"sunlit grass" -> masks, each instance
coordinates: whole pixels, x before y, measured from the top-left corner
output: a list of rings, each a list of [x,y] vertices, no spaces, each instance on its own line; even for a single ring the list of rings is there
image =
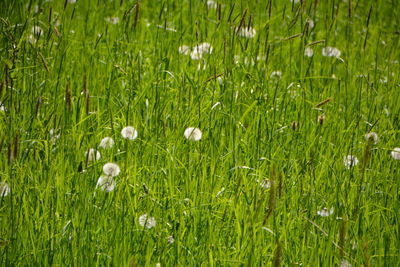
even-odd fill
[[[188,0],[166,1],[12,1],[2,2],[1,15],[0,146],[0,266],[32,265],[117,266],[235,266],[246,265],[301,266],[396,266],[400,260],[399,193],[400,139],[399,4],[395,1],[200,1]]]

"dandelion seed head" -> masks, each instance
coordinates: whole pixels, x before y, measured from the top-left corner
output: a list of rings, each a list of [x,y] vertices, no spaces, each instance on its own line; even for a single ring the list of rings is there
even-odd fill
[[[194,47],[193,48],[191,53],[190,54],[192,60],[198,60],[202,58],[204,54],[211,54],[213,50],[213,48],[210,43],[204,42]]]
[[[4,182],[0,182],[0,197],[4,197],[8,195],[9,195],[10,191],[10,188],[8,184]]]
[[[317,215],[321,216],[322,217],[327,217],[333,214],[334,212],[334,208],[332,207],[329,211],[326,207],[321,210],[317,211]]]
[[[33,35],[39,36],[43,34],[43,29],[39,26],[36,25],[32,27],[31,32]]]
[[[238,36],[248,38],[250,39],[255,37],[256,35],[256,30],[254,28],[250,27],[242,27],[240,28],[236,28],[236,32]]]
[[[349,261],[345,260],[347,259],[342,259],[340,265],[340,267],[351,267],[352,266]]]
[[[137,131],[134,127],[130,126],[126,126],[128,127],[123,128],[121,132],[122,137],[126,139],[132,140],[136,139],[138,135]]]
[[[140,226],[145,227],[149,229],[155,227],[156,225],[156,221],[154,217],[150,217],[146,214],[144,214],[140,216],[138,220]]]
[[[120,171],[120,169],[118,165],[114,163],[106,163],[103,167],[103,172],[108,176],[114,177],[119,175]]]
[[[92,148],[88,149],[85,153],[85,158],[90,162],[99,160],[101,157],[101,156],[100,152]]]
[[[270,78],[278,78],[278,79],[282,77],[282,72],[279,70],[275,70],[277,71],[273,71],[270,76]]]
[[[190,54],[191,59],[194,60],[198,60],[202,58],[202,53],[197,52],[199,51],[193,50],[192,51]]]
[[[7,110],[5,106],[1,101],[0,104],[0,110],[1,112],[5,112]]]
[[[340,50],[334,47],[328,47],[330,46],[323,48],[322,51],[322,55],[326,57],[340,57],[341,53]]]
[[[184,134],[185,138],[191,141],[199,141],[202,137],[202,133],[200,129],[199,128],[189,127],[184,131]]]
[[[393,159],[398,160],[400,160],[400,147],[398,147],[394,148],[391,152],[391,155]]]
[[[190,47],[186,45],[183,45],[179,47],[178,50],[180,54],[189,55],[190,51]]]
[[[102,139],[99,145],[99,147],[106,149],[109,149],[113,147],[115,143],[114,144],[114,140],[110,137],[106,137]]]
[[[50,141],[53,143],[54,143],[60,138],[60,134],[56,134],[56,130],[53,128],[51,129],[50,129],[49,133],[50,137]]]
[[[119,17],[110,17],[106,18],[106,21],[110,23],[115,25],[119,23],[120,20]]]
[[[379,140],[378,136],[376,132],[371,132],[366,134],[365,133],[365,137],[364,135],[366,141],[371,142],[374,144],[377,144]]]
[[[173,244],[175,241],[174,237],[173,236],[169,236],[167,239],[167,241],[169,244]]]
[[[347,155],[346,157],[345,155],[343,162],[345,167],[349,169],[350,168],[354,167],[355,166],[359,163],[359,161],[356,156],[352,155]]]
[[[314,53],[313,49],[310,47],[306,47],[304,51],[304,55],[308,57],[312,57]]]
[[[97,182],[96,188],[98,188],[103,191],[108,192],[110,192],[114,190],[116,185],[116,183],[113,177],[111,176],[105,175],[101,175]]]
[[[264,188],[265,189],[269,189],[271,187],[271,183],[270,180],[266,179],[265,179],[260,182],[259,183],[260,187]]]
[[[308,27],[310,28],[314,28],[314,21],[310,18],[306,18],[305,22]]]

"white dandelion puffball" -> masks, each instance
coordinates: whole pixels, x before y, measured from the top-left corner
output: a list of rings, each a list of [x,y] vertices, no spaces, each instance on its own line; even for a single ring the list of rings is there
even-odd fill
[[[202,133],[200,129],[199,128],[189,127],[184,132],[184,134],[185,138],[191,141],[199,141],[202,137]]]
[[[120,172],[120,169],[118,165],[114,163],[106,163],[103,167],[103,172],[107,175],[113,177],[118,176]]]
[[[273,71],[270,76],[270,78],[275,78],[273,77],[280,78],[282,77],[282,72],[279,70],[275,70],[277,71]]]
[[[237,35],[241,37],[250,38],[248,39],[254,38],[256,34],[256,30],[254,28],[250,27],[243,27],[239,29],[236,29]]]
[[[266,179],[265,179],[260,182],[259,183],[260,186],[265,189],[269,189],[271,187],[271,183],[270,180]]]
[[[359,161],[356,156],[352,155],[347,155],[346,157],[345,155],[343,162],[345,167],[349,169],[350,168],[356,166],[359,162]]]
[[[120,20],[119,17],[110,17],[106,18],[106,20],[107,22],[115,25],[119,23]]]
[[[394,148],[391,152],[391,155],[393,159],[398,160],[400,160],[400,147],[398,147]]]
[[[0,182],[0,197],[4,197],[8,195],[9,195],[10,191],[10,188],[8,184],[4,182]]]
[[[121,134],[123,138],[127,139],[132,140],[136,139],[138,135],[137,131],[134,127],[130,126],[126,126],[126,127],[122,129]]]
[[[314,26],[314,21],[310,18],[306,18],[305,22],[309,28],[313,28]]]
[[[321,216],[322,217],[327,217],[333,214],[334,210],[333,206],[329,211],[327,208],[323,208],[322,210],[318,211],[317,210],[317,215]]]
[[[191,59],[194,60],[198,60],[202,58],[202,54],[195,50],[193,50],[190,54]]]
[[[186,45],[183,45],[179,47],[178,50],[180,54],[189,55],[190,51],[190,47]]]
[[[340,50],[334,47],[326,47],[322,49],[322,55],[326,57],[340,57],[341,53]]]
[[[304,51],[304,55],[308,57],[312,57],[314,53],[312,48],[308,47],[306,47]]]
[[[213,49],[210,43],[205,42],[193,47],[192,53],[191,51],[190,55],[192,60],[198,60],[202,58],[204,54],[211,54],[213,50]]]
[[[5,106],[1,101],[0,103],[0,111],[5,112],[6,110]]]
[[[102,139],[99,145],[99,147],[106,149],[109,149],[113,147],[115,143],[114,144],[114,140],[110,137],[106,137]]]
[[[33,26],[31,30],[31,33],[34,35],[39,36],[43,34],[43,31],[41,27],[37,26]]]
[[[345,259],[342,259],[340,265],[340,267],[351,267],[352,266],[350,262]]]
[[[167,239],[167,241],[169,244],[173,244],[175,241],[174,237],[173,236],[169,236]]]
[[[96,188],[98,188],[102,190],[102,191],[109,192],[113,191],[115,189],[116,183],[113,177],[111,176],[101,175],[97,182]]]
[[[366,134],[365,133],[365,137],[364,135],[366,141],[370,141],[374,144],[377,144],[379,140],[378,136],[376,132],[371,132]]]
[[[101,156],[100,152],[92,148],[88,149],[85,153],[85,158],[90,162],[99,160],[101,157]]]
[[[150,217],[146,214],[144,214],[140,216],[138,220],[140,226],[145,227],[149,229],[155,227],[156,225],[156,221],[154,217]]]

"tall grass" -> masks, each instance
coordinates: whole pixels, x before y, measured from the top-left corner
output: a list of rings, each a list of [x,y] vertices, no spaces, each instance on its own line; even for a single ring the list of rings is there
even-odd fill
[[[1,90],[0,179],[3,192],[6,185],[11,189],[0,198],[0,266],[104,266],[201,266],[271,265],[276,266],[347,266],[397,266],[400,261],[399,186],[399,162],[391,156],[392,149],[400,146],[399,40],[400,10],[398,1],[220,1],[213,4],[198,0],[150,1],[34,1],[5,1],[1,5]],[[114,191],[106,192],[96,185],[106,162],[114,162],[121,168]],[[198,61],[179,53],[179,46],[186,45],[192,48],[204,42],[210,43],[213,50]],[[184,136],[186,127],[198,127],[203,133],[200,141],[187,140]],[[129,125],[138,130],[138,139],[130,140],[121,137],[121,129]],[[145,213],[156,220],[155,228],[144,227],[138,218]],[[110,150],[99,147],[100,141],[106,136],[114,138],[115,144]],[[102,153],[98,161],[89,161],[85,153],[90,147]],[[343,163],[346,155],[357,156],[358,164],[347,169]],[[323,56],[323,48],[335,47],[342,53],[336,57]],[[254,38],[240,37],[239,30],[256,29]],[[376,145],[363,136],[374,131],[380,138]],[[313,57],[305,56],[305,48],[313,49]]]

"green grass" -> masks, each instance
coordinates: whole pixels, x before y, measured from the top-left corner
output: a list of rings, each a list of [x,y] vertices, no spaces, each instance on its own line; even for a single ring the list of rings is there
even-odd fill
[[[400,266],[400,236],[399,161],[390,156],[392,149],[400,146],[400,48],[399,44],[400,6],[396,0],[382,1],[289,1],[219,1],[216,10],[200,0],[108,1],[79,0],[75,3],[60,1],[18,1],[4,0],[0,12],[1,89],[0,180],[11,188],[9,194],[0,198],[0,266],[156,266],[267,266],[339,266],[345,260],[355,266]],[[108,193],[95,188],[106,162],[116,162],[121,169],[114,190]],[[177,51],[180,45],[195,46],[203,42],[211,43],[213,51],[198,61]],[[199,127],[204,134],[199,142],[186,140],[183,134],[186,127]],[[122,138],[120,131],[129,124],[138,130],[138,138],[131,141]],[[237,27],[245,28],[250,25],[258,32],[253,39],[237,36]],[[152,228],[141,227],[138,217],[144,214],[155,218],[156,226]],[[102,159],[88,163],[84,153],[90,148],[98,148]],[[340,58],[322,56],[323,47],[337,47],[341,52]],[[360,162],[350,169],[344,168],[343,157],[354,154]],[[112,149],[99,148],[100,141],[108,135],[116,141]],[[374,131],[380,137],[377,144],[368,143],[363,136]],[[333,214],[324,218],[316,213],[324,208],[333,209]],[[38,26],[44,31],[38,36],[32,35],[32,26]],[[304,55],[305,47],[312,47],[314,54],[311,58]],[[106,20],[110,17],[119,17],[119,23],[113,24]],[[270,188],[259,186],[265,179],[269,180]],[[323,123],[317,122],[320,115],[326,116]],[[281,77],[270,75],[279,69]]]

